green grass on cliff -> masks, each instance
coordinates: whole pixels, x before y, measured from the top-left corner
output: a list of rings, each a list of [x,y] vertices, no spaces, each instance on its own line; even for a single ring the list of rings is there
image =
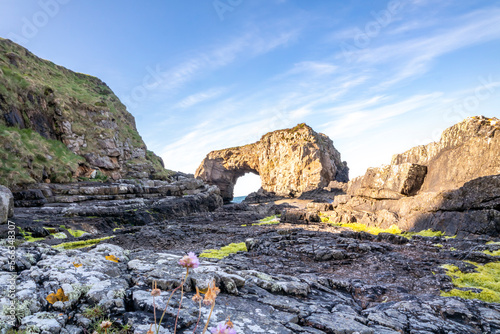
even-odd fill
[[[0,38],[0,108],[6,116],[0,118],[0,125],[8,125],[7,118],[16,119],[28,128],[39,132],[48,138],[62,138],[64,124],[71,124],[71,130],[74,135],[85,138],[85,145],[80,146],[80,155],[93,154],[102,150],[100,139],[116,139],[122,143],[128,143],[130,148],[145,148],[145,144],[136,129],[134,118],[108,86],[98,78],[66,69],[51,62],[37,57],[22,47],[5,39]],[[19,168],[26,168],[24,161],[30,161],[31,153],[25,156],[20,152],[21,163],[11,161],[3,168],[18,172],[10,175],[7,183],[0,177],[0,184],[9,184],[13,181],[30,182],[39,175],[38,171],[20,171]],[[151,152],[144,158],[140,158],[133,163],[154,169],[155,178],[166,179],[169,173],[162,168],[158,157]],[[49,169],[57,166],[48,161],[44,161],[43,154],[37,163]],[[11,150],[6,149],[4,143],[0,142],[4,154],[8,154],[10,159],[15,160],[10,154],[17,154]],[[61,181],[67,179],[67,164],[63,164],[64,174],[58,177]],[[64,148],[58,147],[60,155]],[[64,153],[65,158],[70,156]]]
[[[15,127],[7,127],[0,124],[0,183],[9,187],[17,184],[32,183],[43,179],[44,169],[51,182],[68,182],[72,180],[73,173],[77,170],[78,164],[84,162],[85,159],[71,152],[63,143],[56,140],[50,140],[43,137],[33,130],[27,129],[19,129]]]

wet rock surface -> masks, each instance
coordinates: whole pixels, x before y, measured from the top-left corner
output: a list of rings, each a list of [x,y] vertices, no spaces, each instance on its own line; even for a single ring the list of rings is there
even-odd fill
[[[440,296],[440,292],[454,287],[442,264],[453,264],[465,269],[467,259],[482,264],[497,261],[497,257],[485,254],[484,250],[496,251],[500,246],[486,243],[491,237],[468,239],[417,236],[410,238],[389,234],[372,235],[322,223],[300,220],[290,223],[259,225],[259,219],[288,209],[286,205],[265,205],[231,204],[208,213],[199,213],[138,226],[124,226],[116,232],[102,224],[100,234],[116,236],[94,247],[77,250],[57,250],[48,246],[54,240],[47,240],[37,244],[25,243],[16,248],[17,299],[31,301],[22,308],[24,313],[17,325],[20,329],[39,328],[41,333],[83,333],[84,327],[88,332],[95,320],[86,318],[85,310],[99,304],[115,324],[131,324],[130,333],[146,333],[153,320],[154,309],[161,314],[171,290],[180,284],[185,271],[176,263],[188,250],[199,254],[206,249],[217,249],[230,243],[245,242],[248,252],[238,252],[220,260],[203,258],[200,267],[191,271],[184,287],[185,294],[178,322],[178,333],[191,333],[196,323],[198,308],[191,300],[196,286],[203,290],[213,280],[220,289],[210,326],[229,317],[239,333],[500,333],[500,304]],[[170,303],[162,331],[172,334],[180,296],[177,292]],[[6,286],[9,273],[6,248],[2,247],[0,254],[0,284]],[[69,297],[68,301],[49,304],[45,297],[61,288]],[[150,292],[154,280],[163,293],[153,302]],[[203,307],[201,319],[207,319],[209,310]],[[106,259],[110,254],[119,259],[118,264]],[[4,296],[0,301],[4,306],[9,300]],[[83,265],[75,268],[74,263]]]

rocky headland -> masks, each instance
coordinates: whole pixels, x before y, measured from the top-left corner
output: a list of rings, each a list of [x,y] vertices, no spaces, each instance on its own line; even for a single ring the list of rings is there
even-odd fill
[[[237,333],[382,333],[500,333],[500,138],[500,122],[497,118],[471,117],[445,131],[440,141],[395,155],[390,165],[369,169],[364,176],[349,181],[347,164],[343,162],[331,139],[303,124],[265,134],[256,144],[210,152],[203,161],[194,176],[165,170],[161,159],[147,149],[134,126],[134,120],[111,90],[97,78],[73,72],[39,58],[10,41],[0,39],[0,138],[0,185],[0,333],[65,333],[149,333],[164,309],[167,313],[158,333],[193,333],[200,313],[203,325],[211,310],[191,301],[197,290],[204,292],[213,283],[220,289],[210,321],[210,328],[230,317]],[[263,188],[241,204],[230,203],[237,178],[248,172],[260,175]],[[200,258],[200,265],[186,273],[178,261],[189,251]],[[182,284],[182,294],[178,291],[165,307],[171,291]],[[108,319],[110,328],[100,328]]]

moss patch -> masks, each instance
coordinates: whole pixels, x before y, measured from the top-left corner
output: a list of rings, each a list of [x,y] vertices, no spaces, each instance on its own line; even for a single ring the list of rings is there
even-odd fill
[[[500,250],[492,251],[488,250],[484,250],[486,251],[483,251],[483,253],[488,255],[495,256],[500,256]]]
[[[330,225],[335,226],[348,228],[354,231],[359,232],[365,232],[376,235],[380,233],[388,233],[400,235],[409,239],[414,236],[435,237],[455,238],[457,236],[445,236],[443,231],[434,231],[430,229],[417,232],[403,232],[397,225],[391,225],[388,229],[383,229],[376,227],[371,227],[361,223],[335,223],[330,220],[331,219],[320,212],[321,221]]]
[[[327,217],[321,217],[322,222],[330,224],[334,226],[345,227],[357,232],[365,232],[376,235],[380,233],[402,234],[402,232],[395,224],[386,229],[382,229],[377,227],[370,227],[364,224],[360,223],[334,223]]]
[[[101,238],[95,239],[91,239],[82,241],[78,241],[65,243],[63,243],[52,247],[55,248],[61,248],[69,250],[70,249],[76,249],[90,247],[101,242],[102,241],[114,238],[114,236],[110,236],[108,237]]]
[[[500,245],[500,242],[499,242],[490,241],[485,244],[487,245]]]
[[[67,235],[63,232],[57,232],[59,233],[54,233],[53,236],[54,238],[59,239],[66,239],[67,237]]]
[[[463,273],[457,266],[451,265],[444,265],[441,266],[447,270],[447,275],[451,277],[454,285],[460,289],[453,289],[448,292],[441,292],[441,296],[448,297],[460,297],[466,299],[478,299],[487,302],[491,302],[500,303],[500,262],[489,263],[484,265],[466,261],[476,267],[475,272],[469,273]],[[466,289],[480,289],[480,292],[475,292]]]
[[[42,237],[38,238],[32,237],[32,232],[28,232],[24,230],[20,227],[18,227],[19,233],[23,236],[26,241],[30,242],[34,242],[42,240],[44,240],[46,239]]]
[[[424,230],[417,232],[407,232],[403,233],[403,236],[408,237],[416,236],[433,237],[440,237],[444,236],[444,232],[440,231],[434,231],[430,229],[426,230]]]
[[[266,225],[279,224],[281,215],[274,215],[267,217],[260,220],[259,219],[259,223],[253,223],[252,226]]]
[[[221,259],[228,256],[228,255],[236,253],[240,251],[248,251],[245,243],[243,242],[241,243],[232,243],[219,249],[219,250],[212,249],[206,250],[202,252],[199,257]]]

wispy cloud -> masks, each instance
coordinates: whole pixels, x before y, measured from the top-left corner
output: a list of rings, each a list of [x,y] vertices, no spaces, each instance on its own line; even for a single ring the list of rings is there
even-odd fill
[[[315,76],[322,75],[329,75],[333,73],[337,70],[338,66],[331,63],[318,61],[305,61],[294,64],[293,68],[278,77],[281,79],[290,75],[296,75],[300,74],[305,75],[311,75]]]
[[[390,119],[417,110],[421,110],[433,104],[442,94],[440,93],[433,93],[429,94],[412,96],[397,102],[379,103],[384,99],[377,97],[369,100],[348,105],[342,105],[332,109],[338,115],[335,120],[327,123],[322,126],[322,131],[330,134],[334,134],[336,138],[352,138],[358,136],[362,133],[379,126]]]
[[[190,95],[183,99],[174,106],[174,108],[181,108],[183,109],[192,107],[198,104],[206,101],[211,100],[220,96],[227,91],[227,88],[213,88],[208,90]]]
[[[433,61],[438,57],[462,48],[500,38],[500,8],[492,8],[488,10],[481,10],[463,16],[448,23],[449,27],[445,30],[441,29],[432,33],[428,33],[429,36],[415,38],[381,46],[357,51],[355,58],[359,66],[373,66],[379,64],[389,63],[395,68],[393,76],[378,86],[381,90],[409,78],[421,75],[429,70]]]
[[[201,52],[197,55],[164,71],[160,75],[165,79],[154,89],[162,94],[175,92],[186,84],[209,71],[214,71],[230,64],[237,59],[241,60],[244,58],[255,57],[269,52],[276,48],[285,45],[295,38],[298,33],[297,29],[268,34],[260,31],[253,31],[233,39],[228,43],[210,48]]]

